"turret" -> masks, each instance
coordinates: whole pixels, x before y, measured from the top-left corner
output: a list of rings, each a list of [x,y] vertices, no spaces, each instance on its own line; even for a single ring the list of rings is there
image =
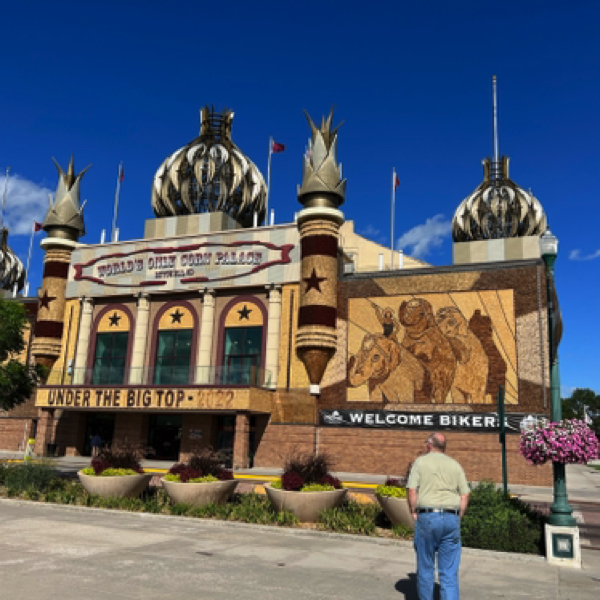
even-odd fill
[[[298,188],[298,198],[303,207],[296,217],[300,235],[301,261],[300,303],[296,341],[296,353],[304,363],[310,382],[311,394],[319,394],[321,381],[326,368],[337,347],[336,323],[337,307],[338,243],[339,229],[344,220],[344,215],[339,209],[345,198],[346,181],[342,177],[342,167],[336,162],[337,128],[332,130],[333,110],[326,119],[322,118],[320,129],[316,127],[309,115],[305,113],[311,129],[311,138],[308,150],[304,157],[302,185]]]
[[[88,167],[76,175],[72,156],[67,172],[63,171],[59,164],[53,158],[59,174],[59,179],[54,201],[49,208],[42,226],[49,236],[40,243],[45,252],[42,286],[38,316],[35,328],[35,337],[32,347],[32,352],[38,363],[51,367],[60,355],[64,316],[66,287],[71,255],[79,239],[85,232],[83,216],[83,206],[80,201],[80,182]]]

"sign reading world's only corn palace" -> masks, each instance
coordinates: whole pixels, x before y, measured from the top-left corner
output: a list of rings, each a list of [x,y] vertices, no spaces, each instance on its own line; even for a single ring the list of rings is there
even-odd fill
[[[69,297],[88,295],[103,296],[135,292],[140,290],[171,291],[190,289],[203,285],[218,287],[230,285],[234,282],[238,285],[261,285],[276,281],[282,283],[299,278],[299,263],[297,234],[292,227],[268,232],[260,232],[260,239],[254,231],[236,231],[200,237],[185,237],[167,241],[145,240],[111,246],[93,246],[79,249],[74,252],[67,291]]]

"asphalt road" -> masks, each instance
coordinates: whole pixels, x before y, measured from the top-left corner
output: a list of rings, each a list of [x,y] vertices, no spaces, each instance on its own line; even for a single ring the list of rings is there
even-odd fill
[[[279,529],[242,524],[233,524],[151,515],[145,515],[0,500],[0,600],[92,600],[241,599],[281,600],[291,598],[346,600],[371,598],[384,599],[414,599],[414,554],[410,543]],[[584,551],[584,569],[580,571],[548,566],[543,558],[465,550],[461,568],[461,599],[511,598],[566,599],[578,600],[597,599],[600,586],[600,552]]]

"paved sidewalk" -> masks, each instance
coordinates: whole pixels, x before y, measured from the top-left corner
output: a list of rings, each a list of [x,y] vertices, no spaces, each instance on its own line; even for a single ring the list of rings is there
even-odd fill
[[[30,503],[0,499],[0,600],[82,600],[162,600],[166,598],[214,600],[237,599],[279,600],[293,598],[315,600],[416,599],[414,584],[414,553],[410,543],[271,527]],[[540,557],[464,549],[460,574],[461,600],[533,598],[543,600],[597,600],[600,583],[600,553],[583,550],[583,570],[574,570],[550,566]]]

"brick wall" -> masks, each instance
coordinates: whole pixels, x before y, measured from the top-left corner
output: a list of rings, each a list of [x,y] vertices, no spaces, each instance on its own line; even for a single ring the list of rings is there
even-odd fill
[[[186,461],[194,450],[199,450],[210,446],[214,446],[216,438],[216,416],[210,414],[194,413],[196,414],[184,415],[183,419],[181,444],[180,451],[180,461]],[[193,429],[196,432],[202,431],[202,439],[190,438],[190,434]]]
[[[148,421],[148,415],[140,413],[120,413],[116,413],[113,441],[117,442],[119,441],[123,442],[126,440],[132,444],[146,446],[148,441],[147,434],[147,424],[144,428],[144,421]]]
[[[312,425],[279,425],[270,423],[266,428],[263,434],[254,459],[254,467],[278,467],[282,466],[286,456],[294,450],[305,452],[312,452],[315,448],[315,432],[316,428]]]
[[[417,431],[389,431],[362,429],[351,430],[339,428],[318,428],[302,425],[284,425],[270,424],[264,434],[255,459],[255,466],[268,467],[281,467],[286,455],[293,449],[310,452],[315,449],[317,435],[319,452],[328,452],[334,459],[336,472],[356,472],[405,476],[410,464],[425,450],[425,441],[429,432]],[[461,463],[470,482],[489,479],[499,483],[502,479],[500,447],[497,434],[476,434],[447,432],[447,453]],[[527,463],[518,453],[518,436],[509,435],[507,439],[508,482],[515,485],[552,486],[552,470],[550,465],[535,467]]]
[[[31,435],[33,420],[29,419],[15,418],[0,418],[0,449],[10,451],[20,451],[24,450],[23,445],[25,433],[25,426],[27,423],[27,436]]]

